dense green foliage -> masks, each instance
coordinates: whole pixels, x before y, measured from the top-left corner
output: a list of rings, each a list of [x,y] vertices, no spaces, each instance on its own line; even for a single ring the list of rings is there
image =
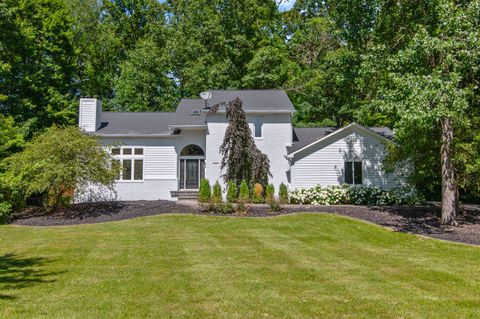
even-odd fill
[[[208,179],[201,179],[200,183],[198,199],[200,203],[206,203],[210,201],[211,197],[211,188],[210,183]]]
[[[237,197],[237,186],[234,181],[229,181],[227,185],[227,189],[226,200],[228,203],[233,203],[236,201]]]
[[[312,126],[318,125],[341,126],[354,121],[367,126],[386,125],[395,129],[398,148],[391,150],[391,164],[407,159],[411,165],[407,179],[430,199],[439,199],[441,186],[440,161],[441,134],[440,121],[451,116],[454,140],[451,155],[461,196],[472,199],[480,193],[480,123],[478,82],[479,74],[479,1],[436,0],[432,1],[332,0],[324,1],[296,0],[291,10],[282,11],[275,0],[120,1],[116,0],[4,0],[0,5],[0,159],[15,153],[36,133],[48,129],[52,124],[63,125],[76,123],[78,96],[101,97],[105,110],[150,111],[172,110],[181,98],[195,98],[205,89],[247,88],[286,89],[297,111],[294,120],[297,125]]]
[[[91,185],[101,185],[111,189],[119,172],[119,165],[112,164],[110,155],[95,138],[81,133],[79,129],[75,127],[64,128],[52,127],[44,133],[37,136],[29,143],[23,151],[16,154],[6,160],[7,169],[6,178],[8,183],[18,188],[25,199],[32,195],[38,194],[45,195],[45,205],[49,207],[56,207],[63,204],[68,205],[71,201],[73,196],[84,196]]]

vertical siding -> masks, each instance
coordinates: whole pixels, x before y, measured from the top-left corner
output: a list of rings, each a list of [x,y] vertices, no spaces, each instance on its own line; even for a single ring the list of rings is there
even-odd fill
[[[386,154],[384,144],[378,139],[369,135],[363,135],[356,132],[346,132],[345,136],[341,136],[336,141],[312,147],[295,155],[293,164],[291,168],[292,178],[291,188],[309,188],[318,185],[324,186],[331,185],[339,185],[344,183],[344,161],[359,160],[363,161],[363,184],[369,186],[375,186],[383,188],[391,188],[401,186],[399,179],[392,175],[385,173],[382,168],[382,162]]]

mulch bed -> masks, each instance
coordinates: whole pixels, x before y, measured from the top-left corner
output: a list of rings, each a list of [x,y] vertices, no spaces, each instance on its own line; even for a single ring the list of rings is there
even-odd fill
[[[374,207],[356,206],[336,206],[284,205],[281,212],[270,212],[267,205],[251,205],[247,214],[242,215],[242,217],[268,217],[303,212],[316,212],[333,213],[363,220],[387,227],[395,231],[412,233],[452,241],[480,245],[480,205],[463,205],[461,212],[458,217],[459,226],[445,226],[440,224],[440,207],[436,204],[432,203],[419,206]],[[97,223],[122,220],[138,217],[162,214],[192,214],[219,215],[203,211],[196,203],[164,201],[132,201],[87,203],[75,204],[67,208],[48,213],[43,209],[38,207],[25,209],[14,214],[13,224],[35,226],[54,226]]]

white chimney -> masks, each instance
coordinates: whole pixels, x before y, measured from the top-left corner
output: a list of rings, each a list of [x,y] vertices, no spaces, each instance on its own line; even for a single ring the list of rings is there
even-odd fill
[[[101,125],[101,121],[102,105],[101,101],[96,99],[90,98],[80,98],[79,121],[79,126],[83,131],[90,132],[94,132],[99,129]]]

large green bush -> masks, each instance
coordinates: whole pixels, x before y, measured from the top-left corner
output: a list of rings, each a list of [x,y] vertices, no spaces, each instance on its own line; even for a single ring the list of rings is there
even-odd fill
[[[211,187],[208,179],[203,178],[200,182],[200,186],[199,190],[198,201],[202,203],[206,203],[210,201],[211,195]]]
[[[42,134],[35,137],[22,152],[17,153],[5,160],[7,171],[5,178],[14,189],[18,189],[24,200],[34,194],[45,194],[45,205],[50,208],[70,204],[73,195],[80,197],[89,193],[92,185],[101,185],[112,190],[119,171],[119,165],[113,162],[109,152],[99,143],[95,137],[82,133],[77,127],[68,127],[64,128],[52,127]]]
[[[228,203],[233,203],[236,201],[237,197],[237,188],[236,184],[232,181],[229,181],[227,187],[227,192],[226,199]]]
[[[220,185],[218,181],[217,180],[213,187],[212,197],[212,201],[215,203],[221,203],[222,201],[222,190]]]
[[[243,203],[249,203],[250,201],[250,191],[247,182],[244,180],[243,179],[240,185],[239,196],[239,201]]]

